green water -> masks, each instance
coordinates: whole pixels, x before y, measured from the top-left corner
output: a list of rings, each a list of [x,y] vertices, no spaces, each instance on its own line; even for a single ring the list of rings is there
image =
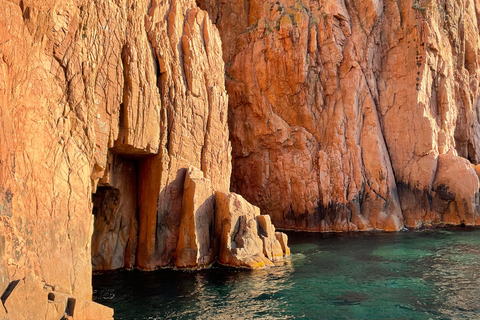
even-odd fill
[[[278,267],[260,271],[241,271],[219,268],[193,273],[164,270],[149,273],[140,271],[124,272],[94,276],[94,300],[115,308],[115,319],[351,319],[480,319],[480,230],[435,230],[412,232],[369,234],[330,235],[299,233],[288,233],[292,255],[287,264]]]

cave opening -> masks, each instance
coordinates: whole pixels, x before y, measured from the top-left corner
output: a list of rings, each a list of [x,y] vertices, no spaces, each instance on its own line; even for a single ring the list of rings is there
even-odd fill
[[[96,190],[92,195],[94,222],[94,230],[92,236],[92,244],[91,251],[93,272],[121,269],[131,269],[135,266],[138,241],[138,168],[140,160],[125,157],[118,154],[110,154],[104,176],[99,181]]]

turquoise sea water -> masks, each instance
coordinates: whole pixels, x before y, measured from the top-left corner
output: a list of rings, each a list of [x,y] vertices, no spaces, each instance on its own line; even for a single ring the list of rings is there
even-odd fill
[[[150,272],[131,271],[99,275],[93,277],[94,300],[115,308],[115,319],[345,319],[480,319],[480,230],[463,229],[459,230],[433,230],[392,233],[318,234],[288,233],[292,255],[285,265],[261,271],[239,271],[218,267],[198,272],[184,272],[169,270]]]

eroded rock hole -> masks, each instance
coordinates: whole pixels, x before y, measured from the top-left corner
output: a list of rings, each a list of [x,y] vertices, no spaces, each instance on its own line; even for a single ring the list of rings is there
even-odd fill
[[[74,314],[76,302],[77,301],[73,298],[68,298],[65,313],[68,316],[73,316]]]

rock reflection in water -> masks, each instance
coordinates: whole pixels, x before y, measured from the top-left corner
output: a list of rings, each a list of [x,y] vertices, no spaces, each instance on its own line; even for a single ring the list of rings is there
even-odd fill
[[[182,312],[174,312],[169,315],[174,318],[219,319],[250,319],[254,318],[271,319],[286,319],[282,315],[286,302],[277,293],[288,288],[292,284],[289,280],[289,274],[294,271],[292,265],[286,265],[281,267],[255,271],[235,271],[224,274],[215,272],[203,272],[195,274],[196,289],[183,302]]]
[[[287,319],[281,314],[287,303],[276,294],[292,285],[289,276],[294,270],[293,266],[287,261],[284,265],[263,270],[252,271],[217,268],[196,272],[184,272],[169,270],[159,270],[155,272],[147,273],[138,271],[113,273],[94,277],[94,293],[96,301],[102,301],[106,304],[112,304],[111,296],[114,295],[115,320],[156,319],[248,319],[256,318],[269,319]],[[95,284],[101,282],[101,286]]]

